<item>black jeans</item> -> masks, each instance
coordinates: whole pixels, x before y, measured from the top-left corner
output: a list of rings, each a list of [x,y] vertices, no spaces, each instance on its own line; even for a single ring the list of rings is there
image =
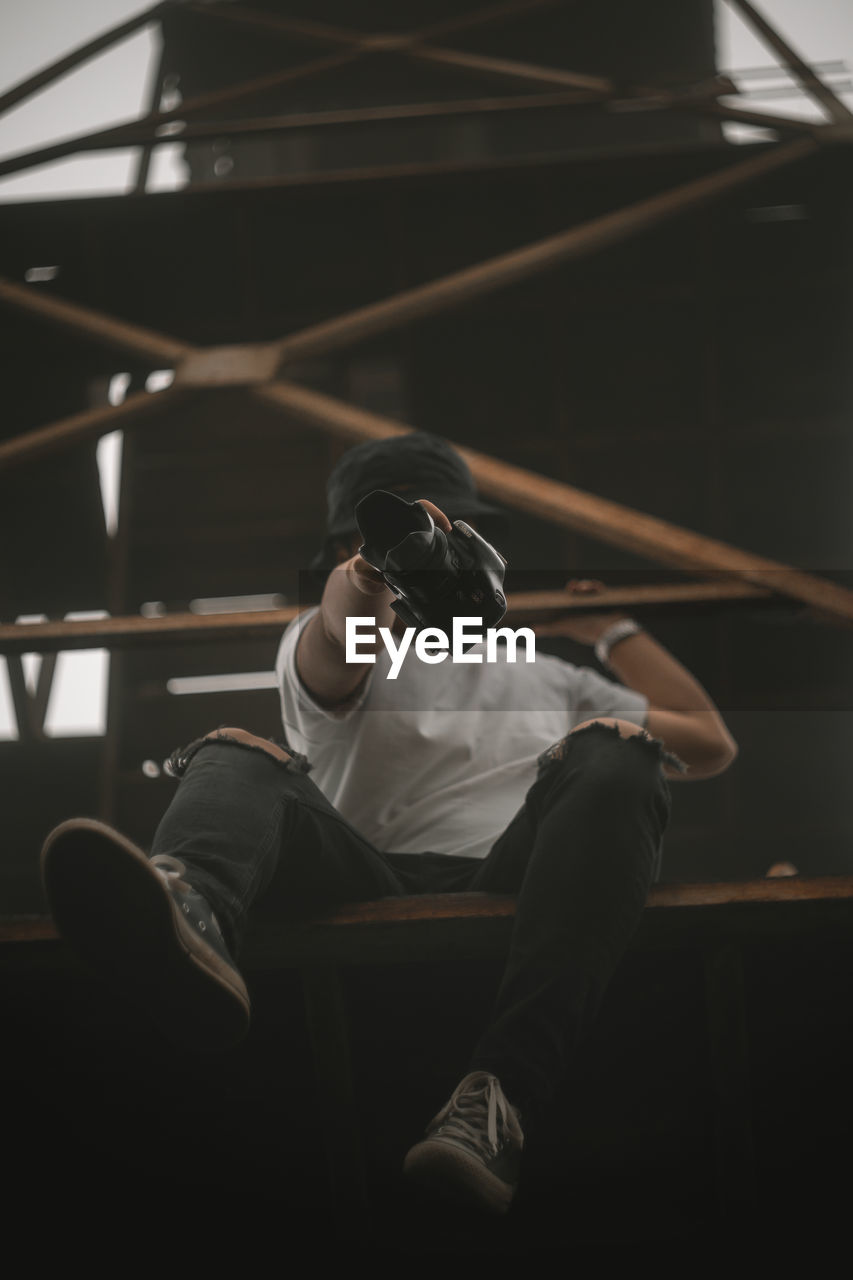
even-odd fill
[[[230,741],[203,741],[175,758],[183,780],[156,833],[151,853],[170,853],[185,861],[191,882],[209,901],[237,958],[249,914],[290,919],[336,903],[407,894],[480,890],[517,895],[517,909],[507,963],[493,1013],[468,1066],[497,1074],[509,1099],[524,1111],[549,1100],[563,1077],[574,1046],[596,1012],[608,982],[639,921],[649,888],[660,873],[661,841],[671,808],[661,745],[644,734],[622,739],[615,727],[594,724],[565,738],[542,757],[538,776],[518,813],[483,860],[431,853],[381,853],[338,814],[307,775],[308,765],[300,756],[285,764],[261,749]]]

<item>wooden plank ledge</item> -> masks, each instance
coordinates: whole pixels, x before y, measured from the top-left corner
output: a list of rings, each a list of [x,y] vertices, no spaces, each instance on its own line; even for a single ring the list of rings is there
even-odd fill
[[[516,906],[513,896],[476,892],[393,897],[343,905],[330,912],[279,928],[262,921],[249,933],[242,961],[247,970],[286,967],[319,961],[361,963],[498,954],[507,946]],[[744,936],[806,931],[853,923],[853,875],[816,877],[791,877],[734,882],[664,884],[653,887],[634,944],[640,946],[692,944],[712,936]],[[0,918],[0,944],[57,943],[59,938],[49,916]]]

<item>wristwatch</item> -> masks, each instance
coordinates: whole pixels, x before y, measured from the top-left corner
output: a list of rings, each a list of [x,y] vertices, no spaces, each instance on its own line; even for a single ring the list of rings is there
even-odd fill
[[[619,642],[642,631],[642,627],[634,619],[625,618],[615,622],[600,635],[594,646],[595,657],[602,666],[608,667],[611,649]]]

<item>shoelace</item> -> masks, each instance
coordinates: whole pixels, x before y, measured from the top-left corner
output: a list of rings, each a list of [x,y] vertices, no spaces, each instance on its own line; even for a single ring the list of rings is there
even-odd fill
[[[179,859],[169,854],[158,854],[150,859],[150,864],[169,889],[177,889],[185,893],[194,893],[193,886],[183,878],[186,873],[186,865]],[[222,929],[215,914],[210,910],[209,917],[214,935],[220,943],[224,941]],[[195,924],[199,933],[208,934],[208,927],[204,919],[196,915]],[[182,904],[185,915],[190,915],[190,907],[187,901]]]
[[[186,866],[182,861],[171,855],[165,854],[158,854],[150,859],[150,864],[170,888],[177,888],[184,892],[191,892],[191,886],[182,878],[186,873]]]
[[[438,1114],[430,1127],[431,1133],[439,1133],[462,1141],[481,1156],[495,1156],[499,1149],[498,1122],[500,1118],[502,1132],[507,1129],[509,1105],[495,1076],[479,1073],[462,1081],[442,1111]]]

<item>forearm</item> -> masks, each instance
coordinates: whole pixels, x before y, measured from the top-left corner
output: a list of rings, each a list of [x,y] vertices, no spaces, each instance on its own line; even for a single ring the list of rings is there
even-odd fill
[[[346,621],[348,617],[367,616],[376,618],[376,628],[392,626],[395,616],[391,608],[393,593],[359,556],[354,556],[330,572],[324,591],[319,611],[307,625],[298,645],[296,656],[297,671],[304,684],[318,701],[330,705],[343,701],[356,690],[370,668],[370,664],[346,662]]]
[[[701,684],[670,652],[645,631],[618,642],[611,651],[609,665],[624,685],[645,695],[649,702],[648,728],[654,735],[662,738],[666,746],[684,759],[689,766],[689,777],[709,777],[727,768],[737,754],[737,747],[718,709]]]
[[[671,711],[689,713],[705,710],[719,716],[717,709],[707,693],[696,678],[661,644],[644,630],[615,644],[609,655],[609,664],[622,683],[646,696],[650,704]]]

